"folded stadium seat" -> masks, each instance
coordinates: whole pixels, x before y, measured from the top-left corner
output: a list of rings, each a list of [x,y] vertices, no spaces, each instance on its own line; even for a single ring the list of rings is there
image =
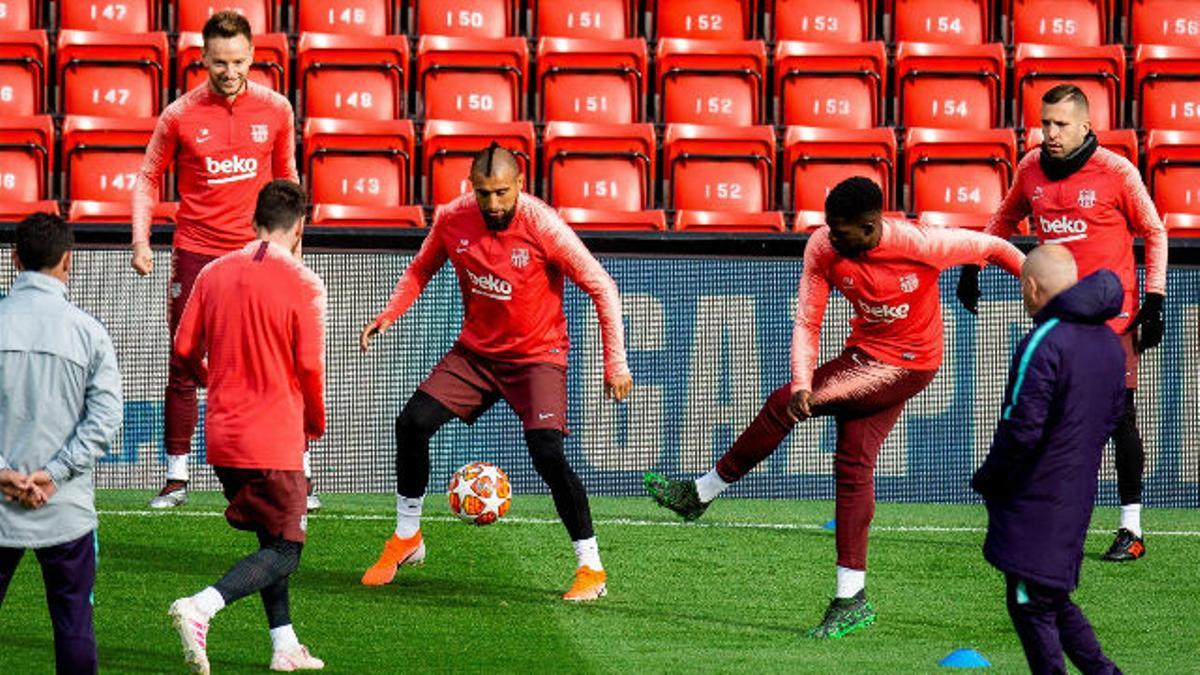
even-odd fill
[[[48,46],[46,32],[42,30],[0,32],[0,116],[24,116],[45,112],[46,70],[48,63]]]
[[[1135,49],[1134,64],[1134,98],[1137,108],[1138,127],[1145,129],[1158,128],[1200,130],[1200,47],[1185,47],[1150,45],[1140,45]]]
[[[1194,47],[1200,48],[1200,3],[1183,0],[1127,0],[1130,12],[1128,16],[1130,43],[1135,45],[1148,44]]]
[[[254,35],[254,59],[249,76],[251,80],[290,97],[289,82],[289,49],[287,35],[283,33],[268,33]],[[207,71],[202,61],[203,38],[200,32],[179,33],[176,52],[177,56],[176,78],[177,96],[207,81]]]
[[[656,52],[657,83],[656,96],[660,121],[664,123],[678,123],[747,126],[762,123],[767,61],[764,42],[760,41],[729,41],[689,40],[668,38],[659,40]]]
[[[770,0],[770,11],[772,27],[771,36],[776,42],[785,41],[856,43],[871,40],[874,36],[873,20],[876,14],[875,0]]]
[[[825,214],[823,210],[802,210],[794,212],[792,231],[800,233],[811,233],[826,225],[825,218]]]
[[[55,215],[60,215],[58,200],[44,200],[31,202],[19,201],[12,202],[0,200],[0,222],[17,222],[34,213],[47,213]]]
[[[409,54],[408,40],[403,36],[384,36],[380,37],[319,34],[301,35],[297,47],[297,99],[300,104],[299,116],[347,119],[380,120],[400,118],[406,116]]]
[[[501,38],[517,34],[516,8],[519,3],[512,0],[411,0],[416,17],[418,35],[437,35],[486,38]]]
[[[1110,29],[1115,18],[1106,14],[1109,0],[1010,0],[1014,44],[1027,43],[1072,46],[1099,46],[1109,41]]]
[[[635,10],[640,4],[632,0],[530,0],[534,35],[541,37],[558,37],[588,39],[621,39],[638,36]]]
[[[158,19],[159,0],[59,0],[54,4],[57,8],[57,27],[61,30],[74,30],[134,34],[142,34],[157,30],[159,26]]]
[[[86,116],[66,116],[62,129],[62,144],[63,198],[67,200],[88,200],[127,203],[131,201],[135,181],[156,123],[156,118],[106,118]],[[163,181],[164,189],[170,181]],[[166,195],[159,194],[160,200]]]
[[[1123,47],[1116,45],[1092,47],[1076,47],[1028,44],[1018,44],[1014,59],[1015,126],[1021,128],[1040,125],[1041,96],[1051,87],[1066,82],[1079,86],[1089,98],[1092,128],[1099,130],[1122,127],[1123,77],[1125,70],[1125,59]]]
[[[524,119],[524,98],[528,58],[528,43],[521,37],[489,39],[434,36],[422,36],[417,45],[417,91],[420,110],[423,118],[480,122],[509,122]]]
[[[568,225],[577,230],[655,231],[662,231],[666,229],[665,213],[661,210],[631,211],[616,211],[576,208],[559,208],[558,213]]]
[[[604,210],[637,211],[649,208],[654,202],[656,140],[652,124],[596,124],[565,122],[550,122],[545,127],[542,157],[542,172],[545,182],[544,195],[550,204],[557,207],[573,207]]]
[[[1138,165],[1138,136],[1136,131],[1132,129],[1112,129],[1108,130],[1099,130],[1094,132],[1100,145],[1124,157],[1136,166]],[[1038,127],[1032,127],[1027,130],[1024,142],[1024,150],[1027,152],[1042,143],[1043,137],[1042,129]]]
[[[411,120],[342,120],[322,118],[308,118],[303,126],[303,169],[311,202],[371,206],[396,206],[413,202],[413,170],[415,151],[414,128]]]
[[[175,31],[180,32],[200,32],[208,19],[213,13],[226,9],[233,9],[246,18],[249,23],[254,36],[269,33],[277,29],[280,6],[278,0],[170,0],[175,18]]]
[[[4,5],[4,10],[0,15],[0,32],[26,31],[42,27],[42,20],[41,13],[43,4],[42,0],[0,0],[0,4]]]
[[[57,52],[57,83],[60,101],[59,112],[63,114],[132,118],[157,116],[164,106],[168,52],[167,35],[161,32],[138,34],[119,34],[64,30],[59,33]]]
[[[1144,177],[1159,213],[1181,213],[1200,214],[1200,131],[1150,130],[1146,136]]]
[[[50,195],[50,174],[54,167],[55,137],[53,121],[49,115],[18,117],[0,117],[0,202],[31,203],[48,199]]]
[[[774,129],[768,126],[723,127],[683,124],[673,124],[666,127],[663,148],[666,201],[672,209],[753,213],[772,210],[774,203],[775,164],[776,148]]]
[[[395,206],[376,206],[317,203],[313,205],[311,225],[319,227],[388,228],[420,228],[426,226],[423,209],[417,205]]]
[[[602,122],[631,123],[643,120],[645,113],[647,58],[646,44],[643,39],[593,40],[558,38],[543,38],[538,41],[536,60],[537,66],[536,97],[539,119],[581,122]]]
[[[999,43],[980,45],[947,45],[924,43],[900,43],[896,51],[897,125],[903,128],[920,127],[962,129],[985,129],[1003,126],[1003,108],[1006,72],[1004,46]]]
[[[424,202],[429,205],[439,206],[470,190],[469,175],[470,165],[475,155],[495,141],[515,154],[525,175],[526,190],[532,192],[536,183],[536,168],[533,162],[536,145],[532,122],[484,123],[440,120],[428,120],[424,128],[422,146],[422,177]]]
[[[967,130],[911,129],[906,133],[904,160],[909,212],[937,211],[990,214],[998,208],[1012,180],[1016,163],[1016,144],[1013,129]]]
[[[67,220],[73,223],[98,223],[127,224],[131,222],[132,214],[132,202],[127,200],[118,202],[106,201],[76,200],[70,203],[68,210]],[[179,206],[178,202],[158,202],[152,207],[151,220],[153,224],[175,224]]]
[[[658,39],[673,38],[708,40],[730,40],[735,41],[751,39],[756,36],[755,25],[758,13],[758,0],[647,0],[647,7],[654,23],[653,33]]]
[[[863,130],[828,129],[811,127],[788,127],[784,140],[783,180],[790,210],[800,211],[809,210],[823,213],[825,198],[831,189],[846,178],[859,175],[867,176],[880,185],[883,192],[885,209],[894,205],[893,190],[897,152],[895,133],[889,128],[878,128]]]
[[[775,49],[775,85],[776,99],[775,120],[782,124],[851,129],[866,129],[883,124],[887,58],[884,43],[868,42],[853,44],[780,42]]]
[[[396,0],[293,0],[291,11],[294,32],[300,34],[309,32],[367,36],[382,36],[395,32]]]
[[[1164,216],[1164,223],[1169,237],[1176,238],[1196,238],[1200,237],[1200,214],[1169,213]]]
[[[776,211],[755,212],[679,210],[676,214],[674,230],[681,231],[736,232],[743,233],[757,232],[766,233],[782,233],[787,231],[785,224],[783,213]]]
[[[984,44],[991,40],[991,20],[993,4],[990,0],[885,0],[885,12],[891,15],[893,22],[893,42],[927,42],[947,44]]]
[[[918,224],[923,227],[935,227],[958,228],[981,231],[985,228],[991,216],[983,213],[966,213],[931,211],[921,211],[918,216]]]

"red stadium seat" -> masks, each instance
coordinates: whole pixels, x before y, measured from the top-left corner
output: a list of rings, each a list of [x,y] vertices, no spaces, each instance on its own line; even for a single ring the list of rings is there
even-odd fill
[[[634,10],[640,5],[632,0],[530,0],[534,34],[543,37],[557,37],[587,39],[620,39],[637,36],[637,23]]]
[[[406,111],[409,54],[407,38],[400,36],[377,37],[317,34],[305,34],[300,37],[297,48],[297,98],[300,103],[299,114],[303,116],[371,120],[384,120],[405,117]]]
[[[232,9],[245,17],[250,25],[253,35],[257,36],[274,31],[278,25],[279,7],[279,0],[171,0],[174,10],[177,32],[200,32],[211,15],[218,11]]]
[[[1169,213],[1164,216],[1164,223],[1169,237],[1174,237],[1200,238],[1200,214]]]
[[[547,202],[556,207],[574,207],[604,210],[639,211],[650,207],[654,201],[656,143],[653,124],[590,124],[567,122],[550,122],[545,129],[542,158],[542,174],[545,178]]]
[[[790,208],[797,211],[809,210],[823,213],[826,196],[833,187],[847,178],[858,175],[867,176],[879,184],[883,192],[885,208],[891,208],[894,202],[893,191],[897,153],[895,134],[889,127],[861,130],[828,129],[808,127],[789,127],[784,142],[783,182],[788,189]]]
[[[1116,129],[1112,130],[1100,130],[1094,132],[1100,145],[1124,157],[1136,166],[1138,165],[1138,136],[1136,131],[1132,129]],[[1024,142],[1025,152],[1041,144],[1043,139],[1042,129],[1038,127],[1032,127],[1027,130]]]
[[[1150,130],[1146,136],[1145,161],[1145,176],[1150,193],[1160,213],[1181,213],[1200,214],[1200,131]]]
[[[923,227],[959,228],[980,231],[984,230],[990,218],[990,214],[976,213],[966,213],[931,211],[922,211],[918,216],[918,224]]]
[[[738,127],[721,127],[681,124],[673,124],[666,127],[663,149],[665,186],[669,206],[676,209],[732,211],[750,213],[772,210],[774,202],[775,160],[776,151],[774,130],[768,126]]]
[[[311,202],[371,206],[396,206],[410,203],[413,198],[413,169],[415,150],[415,135],[412,120],[342,120],[310,117],[303,126],[303,165]]]
[[[1130,43],[1135,45],[1150,44],[1195,47],[1200,48],[1200,3],[1183,0],[1129,0],[1129,23]]]
[[[1015,137],[1012,129],[966,130],[911,129],[907,132],[905,144],[905,172],[909,197],[909,212],[937,211],[991,214],[998,208],[1012,180],[1016,159]]]
[[[161,3],[157,0],[60,0],[56,3],[58,18],[57,25],[59,29],[134,34],[143,34],[159,29],[158,8]]]
[[[70,203],[68,210],[67,220],[73,223],[91,223],[124,224],[131,222],[132,214],[132,201],[111,202],[107,201],[75,200]],[[179,206],[178,202],[156,202],[152,208],[151,213],[151,220],[153,224],[175,224]]]
[[[254,35],[254,61],[250,70],[249,79],[285,95],[289,95],[289,51],[287,35],[282,33],[270,33]],[[207,81],[207,72],[202,60],[203,39],[202,34],[193,32],[179,34],[177,46],[177,71],[176,76],[177,96]]]
[[[924,43],[901,43],[896,50],[896,86],[898,98],[897,124],[902,127],[919,127],[965,129],[985,129],[1003,126],[1003,106],[1005,87],[1005,52],[1001,43],[982,45],[944,45]]]
[[[59,112],[66,114],[131,118],[156,116],[164,105],[166,79],[165,70],[169,54],[166,33],[130,34],[113,34],[65,30],[59,33],[57,55],[58,90],[60,99]]]
[[[1136,48],[1134,60],[1134,99],[1137,103],[1138,126],[1145,129],[1155,128],[1200,130],[1200,47],[1181,47],[1150,45],[1141,45]]]
[[[649,0],[647,8],[654,7],[651,11],[654,23],[654,33],[657,38],[676,38],[706,40],[747,40],[755,37],[754,25],[758,6],[757,0]]]
[[[515,153],[525,175],[525,187],[531,190],[535,183],[535,166],[533,162],[536,145],[532,122],[483,123],[431,120],[425,123],[423,138],[423,164],[424,202],[430,205],[439,206],[470,190],[469,173],[471,162],[476,154],[494,141]]]
[[[662,231],[666,229],[665,213],[660,210],[634,211],[612,211],[577,208],[559,208],[558,213],[568,225],[577,230]]]
[[[719,42],[702,40],[660,39],[656,53],[657,79],[656,93],[659,101],[659,119],[665,123],[679,123],[748,126],[761,123],[763,119],[763,99],[765,95],[765,77],[767,61],[764,42],[758,41],[737,41]]]
[[[772,37],[776,42],[785,41],[852,43],[867,41],[874,37],[875,0],[771,0],[773,25]]]
[[[82,116],[67,116],[63,124],[62,138],[63,198],[70,200],[89,200],[130,203],[137,175],[156,123],[155,118],[106,118]],[[169,181],[163,181],[164,188]],[[166,195],[159,194],[160,200]]]
[[[417,45],[417,91],[424,118],[480,122],[509,122],[524,119],[523,107],[529,48],[524,38],[483,39],[434,36],[422,36]]]
[[[417,17],[417,35],[437,35],[486,38],[499,38],[516,35],[516,3],[512,0],[413,0]]]
[[[732,211],[712,211],[680,210],[676,212],[675,229],[679,231],[698,231],[746,233],[751,232],[774,233],[787,232],[783,214],[778,211],[747,213]]]
[[[1014,63],[1014,87],[1017,101],[1015,125],[1019,128],[1040,125],[1041,96],[1053,86],[1065,82],[1079,86],[1089,98],[1092,128],[1099,130],[1122,127],[1123,77],[1125,70],[1124,49],[1118,45],[1094,47],[1074,47],[1028,44],[1019,44],[1016,49]]]
[[[0,202],[30,203],[48,199],[50,195],[50,174],[54,167],[55,139],[53,120],[47,115],[20,117],[0,117]]]
[[[537,48],[537,102],[539,119],[546,120],[629,123],[641,121],[644,117],[644,103],[646,96],[647,55],[645,42],[640,39],[612,40],[589,40],[558,38],[541,38]]]
[[[383,36],[394,32],[394,18],[396,14],[396,0],[295,0],[292,9],[295,32],[301,34],[309,32],[363,36]]]
[[[422,207],[413,205],[403,206],[369,206],[319,203],[313,205],[311,225],[318,227],[381,228],[399,228],[404,229],[425,227],[426,224]]]
[[[48,64],[48,45],[45,31],[34,30],[0,33],[0,116],[24,116],[45,112],[46,68]]]
[[[0,32],[26,31],[35,29],[42,26],[41,18],[42,0],[0,0]]]
[[[1108,41],[1111,18],[1106,18],[1107,0],[1012,0],[1013,42],[1071,46],[1100,46]]]
[[[811,233],[826,225],[824,212],[817,210],[802,210],[794,212],[792,231],[800,233]]]
[[[13,202],[0,200],[0,222],[17,222],[34,213],[47,213],[55,215],[60,215],[59,203],[55,200],[45,200],[29,202],[21,201]]]
[[[775,59],[776,120],[785,125],[795,125],[853,129],[866,129],[882,124],[883,117],[887,59],[884,44],[880,42],[852,44],[782,42],[777,45]]]
[[[893,42],[929,42],[947,44],[982,44],[990,42],[992,6],[991,0],[888,0],[893,5],[891,13],[893,20]]]

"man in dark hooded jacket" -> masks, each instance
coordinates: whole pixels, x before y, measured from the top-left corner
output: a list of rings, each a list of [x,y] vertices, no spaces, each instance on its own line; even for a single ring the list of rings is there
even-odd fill
[[[1073,256],[1064,246],[1044,245],[1029,254],[1022,271],[1022,292],[1026,309],[1036,324],[1019,344],[1011,364],[1003,411],[987,458],[976,473],[971,486],[985,498],[990,520],[984,546],[984,558],[1006,574],[1008,612],[1023,646],[1032,673],[1066,673],[1063,652],[1085,675],[1119,673],[1115,665],[1105,656],[1088,621],[1069,596],[1079,583],[1084,541],[1093,510],[1102,451],[1125,408],[1125,391],[1122,349],[1119,338],[1104,324],[1121,310],[1123,290],[1117,275],[1104,268],[1076,282],[1077,272]]]

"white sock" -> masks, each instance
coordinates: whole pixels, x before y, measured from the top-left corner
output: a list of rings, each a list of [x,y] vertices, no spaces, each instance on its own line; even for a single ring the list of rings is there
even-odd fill
[[[190,597],[199,609],[209,621],[225,606],[225,602],[219,591],[211,586]]]
[[[188,455],[167,455],[167,461],[166,480],[189,481],[188,464]]]
[[[292,651],[298,648],[300,644],[291,624],[287,624],[269,630],[274,651]]]
[[[573,544],[577,558],[577,567],[586,566],[596,571],[602,571],[603,567],[599,555],[597,539],[593,536],[591,538],[573,541]]]
[[[396,509],[397,517],[395,533],[398,538],[405,539],[411,537],[420,530],[420,521],[424,497],[411,498],[405,497],[397,493],[396,498]]]
[[[837,587],[836,598],[851,598],[865,588],[865,570],[857,570],[840,566],[836,567]]]
[[[312,474],[311,470],[311,466],[310,453],[306,450],[302,456],[303,460],[302,460],[304,476],[307,478],[311,478]]]
[[[706,503],[712,501],[731,485],[720,477],[715,467],[696,481],[696,486],[700,501]]]
[[[1118,527],[1127,529],[1137,537],[1141,538],[1142,532],[1140,523],[1141,503],[1122,505],[1120,508],[1120,523]]]

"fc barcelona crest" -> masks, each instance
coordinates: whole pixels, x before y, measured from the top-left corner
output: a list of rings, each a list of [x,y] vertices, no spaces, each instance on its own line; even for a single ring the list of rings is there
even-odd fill
[[[899,280],[900,288],[904,293],[911,293],[917,290],[919,286],[919,281],[917,275],[913,273],[909,273],[901,276]]]
[[[269,130],[267,124],[250,124],[251,137],[255,143],[266,143],[269,137]]]
[[[527,266],[530,261],[530,255],[528,249],[524,248],[513,248],[511,255],[511,263],[514,268],[521,269]]]
[[[1080,189],[1078,196],[1078,206],[1082,208],[1090,208],[1094,206],[1096,197],[1094,189]]]

